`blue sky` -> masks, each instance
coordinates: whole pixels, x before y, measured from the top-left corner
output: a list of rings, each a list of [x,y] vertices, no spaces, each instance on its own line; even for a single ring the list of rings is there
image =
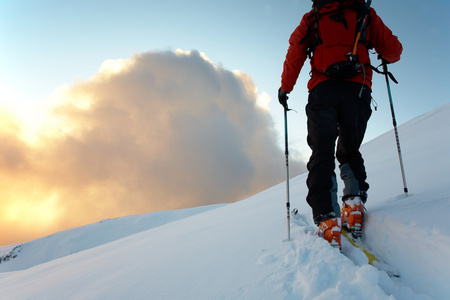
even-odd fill
[[[157,1],[132,0],[128,1],[19,1],[5,0],[0,5],[0,31],[1,45],[0,78],[2,85],[18,94],[23,101],[35,102],[64,83],[70,84],[80,79],[86,79],[95,74],[103,61],[107,59],[128,58],[134,54],[149,51],[184,49],[204,52],[213,62],[231,70],[237,69],[251,75],[260,93],[267,92],[272,98],[270,109],[278,127],[282,129],[281,110],[275,98],[290,34],[298,24],[303,13],[310,8],[311,1]],[[401,62],[389,67],[401,83],[392,87],[398,122],[401,123],[448,102],[447,70],[450,63],[448,56],[450,40],[448,14],[450,10],[450,2],[443,0],[421,1],[399,1],[375,0],[372,5],[387,24],[403,43],[404,51]],[[290,122],[293,144],[304,150],[304,109],[307,93],[305,88],[309,69],[304,69],[290,100],[291,106],[299,112],[290,116]],[[379,107],[370,124],[367,137],[372,138],[390,129],[391,123],[385,83],[382,75],[374,80],[374,97]]]

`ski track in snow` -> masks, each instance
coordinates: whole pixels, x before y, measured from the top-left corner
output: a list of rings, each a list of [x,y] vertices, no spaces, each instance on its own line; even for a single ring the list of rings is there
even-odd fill
[[[305,184],[306,173],[291,179],[291,202],[300,212],[291,219],[291,241],[286,240],[285,183],[279,184],[250,198],[231,204],[176,211],[162,212],[110,220],[74,229],[26,243],[12,251],[17,245],[0,247],[0,255],[18,255],[0,265],[0,298],[8,300],[35,299],[280,299],[447,299],[450,292],[448,284],[450,271],[450,229],[446,223],[450,208],[449,178],[450,160],[446,157],[450,149],[450,141],[443,139],[450,127],[450,105],[445,105],[437,110],[419,117],[399,127],[410,194],[408,198],[403,195],[395,143],[392,131],[362,146],[371,185],[367,206],[368,212],[364,227],[365,240],[375,255],[399,271],[401,278],[393,278],[369,264],[365,255],[343,238],[343,254],[317,236],[308,205],[304,201],[307,192]]]

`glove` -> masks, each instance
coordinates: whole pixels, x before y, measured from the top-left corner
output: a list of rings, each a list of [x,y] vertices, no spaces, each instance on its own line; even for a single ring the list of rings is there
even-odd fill
[[[278,94],[278,99],[280,104],[286,109],[288,109],[287,101],[288,99],[288,93],[283,90],[280,88],[279,87]]]

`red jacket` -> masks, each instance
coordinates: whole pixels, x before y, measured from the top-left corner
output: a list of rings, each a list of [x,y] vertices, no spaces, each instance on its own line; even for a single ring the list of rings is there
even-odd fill
[[[300,42],[306,34],[308,25],[315,19],[311,17],[313,10],[304,15],[299,25],[292,34],[289,41],[290,45],[286,57],[282,74],[281,89],[288,93],[292,91],[302,68],[307,57],[307,43],[300,44]],[[370,41],[374,47],[375,51],[379,54],[389,63],[393,63],[399,61],[403,49],[401,44],[398,39],[387,26],[383,23],[381,19],[376,13],[374,9],[370,10],[371,20],[366,30],[366,40]],[[314,68],[313,61],[311,61],[311,78],[308,83],[308,90],[310,90],[319,83],[326,80],[334,80],[319,72]],[[372,69],[367,64],[365,67],[365,79],[362,73],[358,74],[357,76],[347,80],[366,84],[370,89],[372,85]]]

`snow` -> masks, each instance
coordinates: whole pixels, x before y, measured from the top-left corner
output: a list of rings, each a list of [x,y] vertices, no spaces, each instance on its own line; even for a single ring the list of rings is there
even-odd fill
[[[364,255],[343,239],[343,254],[316,235],[310,209],[306,203],[306,173],[291,179],[291,205],[299,209],[299,214],[291,219],[291,241],[287,241],[285,197],[286,187],[284,182],[249,198],[232,204],[202,207],[186,210],[159,212],[110,220],[66,231],[23,244],[15,250],[16,258],[0,263],[0,299],[280,299],[448,299],[450,270],[450,230],[445,221],[450,212],[450,180],[448,174],[450,168],[448,131],[450,127],[450,103],[398,127],[410,195],[405,199],[394,135],[391,131],[363,145],[362,151],[365,158],[371,186],[367,206],[368,213],[364,227],[366,242],[376,255],[399,272],[400,278],[389,277],[387,273],[369,265]],[[4,257],[19,245],[0,247],[0,255]]]
[[[222,206],[224,204],[220,204],[173,211],[166,211],[126,217],[114,219],[103,220],[97,223],[75,228],[42,238],[29,243],[0,247],[0,256],[4,262],[4,257],[11,254],[20,255],[20,259],[11,259],[0,264],[0,272],[26,269],[33,266],[62,257],[114,241],[135,233],[143,231],[200,213],[212,209]]]

